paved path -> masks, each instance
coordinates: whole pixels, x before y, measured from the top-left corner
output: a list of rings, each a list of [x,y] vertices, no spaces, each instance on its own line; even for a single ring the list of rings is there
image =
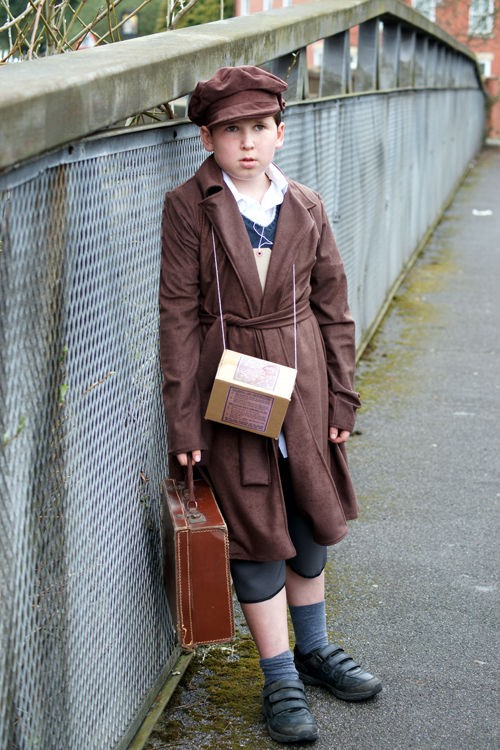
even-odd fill
[[[384,691],[367,704],[344,704],[314,687],[307,690],[322,733],[314,750],[496,750],[500,747],[497,688],[499,676],[499,603],[496,582],[499,557],[498,512],[500,481],[500,148],[485,148],[426,249],[407,279],[371,348],[360,365],[358,383],[365,404],[350,449],[351,464],[363,510],[347,539],[331,551],[328,569],[328,611],[332,636],[383,679]],[[264,750],[281,747],[268,739],[259,717],[256,694],[259,677],[256,670],[244,671],[245,657],[237,649],[226,657],[230,670],[210,654],[196,665],[149,742],[148,748],[246,748]],[[228,686],[237,703],[223,696],[218,685]]]

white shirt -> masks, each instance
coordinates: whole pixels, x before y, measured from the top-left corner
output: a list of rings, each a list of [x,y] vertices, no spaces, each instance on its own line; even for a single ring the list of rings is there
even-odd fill
[[[288,182],[283,174],[275,165],[271,163],[266,171],[266,175],[270,179],[271,183],[261,202],[253,198],[248,197],[240,193],[236,187],[228,174],[223,171],[223,179],[231,191],[236,201],[241,214],[242,214],[252,221],[263,226],[268,226],[274,219],[276,212],[276,207],[282,203],[288,188]]]

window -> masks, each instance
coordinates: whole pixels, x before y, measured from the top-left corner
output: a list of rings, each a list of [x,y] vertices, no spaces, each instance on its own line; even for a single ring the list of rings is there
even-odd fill
[[[487,78],[491,77],[492,73],[492,67],[493,53],[478,53],[477,55],[479,68],[483,77]]]
[[[245,16],[249,15],[249,0],[240,0],[240,14],[241,16]]]
[[[436,18],[436,8],[437,0],[412,0],[412,4],[415,9],[424,15],[432,21],[435,22]]]
[[[319,69],[322,67],[323,55],[323,41],[321,40],[310,45],[312,56],[312,64],[313,68]]]
[[[471,0],[469,11],[469,32],[471,36],[488,36],[493,33],[494,21],[494,0]]]

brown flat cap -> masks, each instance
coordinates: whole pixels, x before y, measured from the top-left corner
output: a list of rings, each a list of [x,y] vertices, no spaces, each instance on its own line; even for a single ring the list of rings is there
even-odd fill
[[[199,82],[191,96],[187,116],[197,125],[213,126],[225,122],[246,118],[271,116],[285,109],[285,103],[281,94],[288,88],[288,84],[278,77],[258,67],[248,65],[246,66],[220,68],[211,79]]]

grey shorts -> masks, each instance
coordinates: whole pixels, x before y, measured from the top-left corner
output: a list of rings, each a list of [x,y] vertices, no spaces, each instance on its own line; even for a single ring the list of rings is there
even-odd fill
[[[327,559],[327,548],[315,542],[312,533],[312,525],[308,518],[299,512],[296,505],[287,459],[280,459],[280,472],[286,508],[289,534],[296,550],[296,556],[288,560],[263,562],[258,562],[243,560],[231,560],[230,565],[233,582],[238,600],[242,603],[255,603],[265,601],[275,596],[285,586],[287,565],[297,574],[305,578],[314,578],[320,575],[324,569]]]

